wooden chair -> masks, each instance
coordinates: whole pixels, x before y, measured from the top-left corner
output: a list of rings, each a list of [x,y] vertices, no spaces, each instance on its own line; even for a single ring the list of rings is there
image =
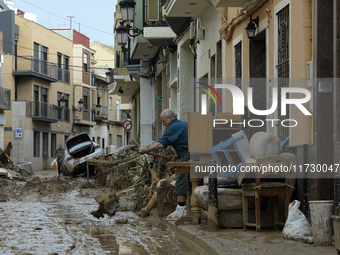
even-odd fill
[[[279,222],[279,205],[278,201],[279,196],[284,196],[285,206],[285,214],[286,220],[288,215],[289,200],[289,179],[290,171],[284,172],[280,171],[275,173],[275,167],[283,168],[284,166],[289,170],[291,164],[288,158],[277,156],[268,156],[263,158],[256,158],[256,164],[255,183],[248,185],[244,185],[242,189],[243,211],[243,227],[245,231],[249,226],[256,227],[256,231],[260,232],[261,230],[260,202],[261,197],[270,196],[274,197],[274,221],[275,229],[278,229],[278,225],[284,225],[284,222]],[[248,197],[255,197],[255,215],[256,223],[248,223]],[[261,178],[267,177],[271,176],[274,178],[278,178],[285,181],[281,182],[277,181],[273,182],[260,182]],[[267,167],[267,171],[264,171],[263,167]],[[272,167],[270,171],[268,167]]]

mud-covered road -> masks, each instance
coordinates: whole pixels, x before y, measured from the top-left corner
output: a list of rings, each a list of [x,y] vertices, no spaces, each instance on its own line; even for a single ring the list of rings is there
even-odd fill
[[[102,187],[87,184],[86,178],[57,177],[56,171],[37,171],[34,176],[18,180],[0,179],[0,254],[139,254],[197,254],[194,248],[160,221],[156,215],[143,219],[139,217],[132,211],[123,211],[129,208],[126,202],[120,204],[119,212],[112,218],[96,219],[91,215],[91,211],[96,210],[98,205],[94,198],[103,191]]]

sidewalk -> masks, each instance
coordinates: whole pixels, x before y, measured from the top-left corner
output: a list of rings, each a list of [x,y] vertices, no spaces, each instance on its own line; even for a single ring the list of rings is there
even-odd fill
[[[230,254],[234,255],[257,254],[265,255],[282,254],[302,254],[315,255],[319,254],[328,255],[336,255],[336,251],[335,246],[316,246],[298,241],[283,239],[281,231],[276,231],[269,229],[265,229],[261,232],[257,232],[251,228],[246,231],[242,229],[220,229],[216,232],[207,232],[205,224],[193,225],[186,224],[188,225],[175,226],[174,221],[168,222],[163,218],[163,222],[170,226],[180,235],[193,242],[208,254]]]

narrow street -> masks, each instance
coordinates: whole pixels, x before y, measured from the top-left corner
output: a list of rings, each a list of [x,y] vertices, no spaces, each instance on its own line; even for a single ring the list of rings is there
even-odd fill
[[[106,217],[98,220],[91,215],[91,211],[95,210],[99,207],[94,198],[101,193],[103,188],[88,184],[86,178],[56,177],[56,170],[48,170],[44,171],[37,171],[27,182],[0,178],[1,199],[0,208],[1,217],[0,222],[0,244],[1,254],[196,254],[180,236],[178,236],[161,222],[156,215],[145,220],[130,211],[120,211],[111,219]],[[128,203],[120,204],[119,210],[127,209]],[[91,179],[91,183],[95,180]]]

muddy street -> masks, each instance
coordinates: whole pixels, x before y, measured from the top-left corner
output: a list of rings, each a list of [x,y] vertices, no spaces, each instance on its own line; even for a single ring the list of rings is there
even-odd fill
[[[175,254],[197,254],[194,248],[158,219],[157,215],[142,219],[136,214],[128,210],[130,205],[127,201],[121,202],[118,211],[114,217],[97,219],[91,215],[91,211],[95,210],[99,207],[94,198],[103,191],[102,187],[93,185],[93,178],[88,185],[86,178],[58,177],[56,171],[37,171],[32,177],[15,180],[0,178],[0,215],[0,254]]]

